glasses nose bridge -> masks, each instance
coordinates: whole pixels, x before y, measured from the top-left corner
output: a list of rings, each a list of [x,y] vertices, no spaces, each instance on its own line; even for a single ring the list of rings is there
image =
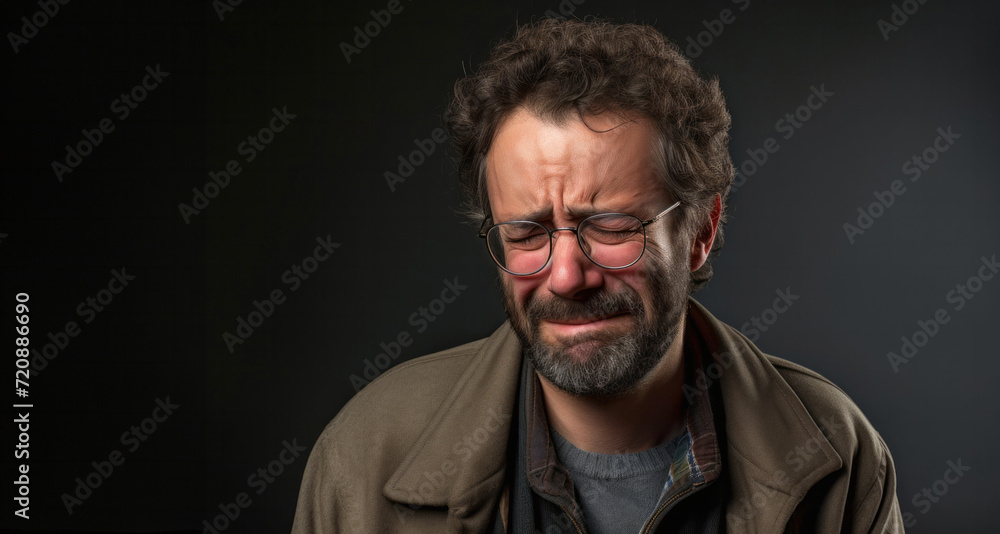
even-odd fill
[[[578,230],[579,226],[575,227],[560,227],[549,229],[547,229],[550,237],[550,245],[554,250],[555,242],[556,232],[563,231],[567,231],[571,232],[575,235],[577,243],[582,247],[582,243],[580,243],[580,235]]]
[[[559,231],[568,231],[572,232],[578,236],[578,227],[559,227],[553,228],[548,230],[550,237],[554,239],[554,234]]]
[[[579,226],[575,227],[560,227],[549,229],[547,229],[550,239],[550,251],[547,263],[551,262],[555,249],[555,242],[556,232],[563,231],[567,231],[571,232],[575,235],[576,239],[574,240],[586,257],[591,261],[593,261],[587,252],[580,233],[579,232]]]

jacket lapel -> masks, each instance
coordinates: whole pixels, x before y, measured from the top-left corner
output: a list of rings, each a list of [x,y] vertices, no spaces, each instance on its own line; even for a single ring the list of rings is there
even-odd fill
[[[411,449],[383,488],[383,495],[389,499],[414,508],[425,506],[448,507],[448,528],[463,532],[481,532],[490,519],[504,480],[505,455],[513,412],[517,405],[516,399],[521,362],[521,345],[506,321],[501,327],[485,340]]]
[[[714,380],[719,382],[726,421],[727,465],[722,468],[728,472],[731,491],[727,512],[727,522],[731,531],[748,532],[778,532],[787,523],[796,506],[815,483],[844,464],[842,460],[792,389],[763,354],[739,332],[717,319],[692,298],[689,319],[701,336],[710,354],[703,356],[709,364],[697,382],[697,387],[709,387]]]

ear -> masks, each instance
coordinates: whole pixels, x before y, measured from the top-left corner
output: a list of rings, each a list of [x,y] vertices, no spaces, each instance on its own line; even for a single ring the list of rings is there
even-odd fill
[[[714,200],[713,207],[708,219],[699,230],[692,243],[690,258],[690,267],[692,272],[702,267],[707,260],[713,244],[721,215],[721,195],[717,194]]]

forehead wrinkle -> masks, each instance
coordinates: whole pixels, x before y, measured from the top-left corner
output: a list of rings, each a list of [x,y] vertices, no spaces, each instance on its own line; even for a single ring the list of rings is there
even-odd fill
[[[521,131],[520,126],[536,117],[520,108],[503,120],[499,126],[491,147],[487,154],[487,190],[513,195],[518,203],[535,201],[546,192],[546,182],[551,182],[553,177],[566,173],[565,164],[560,162],[567,159],[564,154],[569,150],[565,145],[558,142],[558,133],[546,135],[518,135]],[[542,122],[542,132],[547,131],[553,125]],[[510,180],[500,180],[499,175],[506,176]],[[505,155],[502,159],[497,155],[498,151]]]
[[[618,155],[598,160],[595,181],[584,178],[570,180],[570,194],[566,200],[567,212],[576,216],[604,212],[628,212],[649,201],[651,196],[659,192],[643,187],[637,187],[636,183],[644,183],[656,177],[635,158],[627,158],[624,165],[616,164],[622,160],[622,156]]]
[[[527,216],[518,216],[516,212],[526,206],[537,206],[544,201],[542,191],[538,188],[525,187],[523,182],[515,180],[501,180],[493,173],[487,173],[487,185],[488,195],[491,200],[491,212],[495,222],[500,222],[508,220],[525,220]],[[496,200],[501,197],[504,199],[504,208],[497,211]]]
[[[615,128],[597,133],[582,122],[569,120],[557,125],[538,117],[526,110],[519,110],[503,121],[487,157],[487,188],[491,198],[494,220],[579,218],[598,212],[616,211],[629,213],[650,210],[653,198],[660,192],[650,143],[635,143],[636,129],[650,128],[648,124],[638,121],[614,124]],[[601,126],[598,118],[591,126]]]
[[[582,196],[580,201],[567,200],[565,211],[572,219],[579,219],[599,213],[624,213],[634,215],[642,210],[642,206],[650,201],[650,192],[633,188],[627,189],[616,185],[610,189],[606,188],[601,191],[593,190]]]

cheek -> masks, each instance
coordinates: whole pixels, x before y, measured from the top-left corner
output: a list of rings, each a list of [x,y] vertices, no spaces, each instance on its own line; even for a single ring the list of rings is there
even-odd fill
[[[655,308],[654,304],[651,300],[656,297],[651,292],[651,287],[648,271],[646,270],[654,267],[650,264],[646,263],[644,259],[636,265],[627,269],[615,272],[612,276],[608,277],[607,286],[608,291],[619,292],[625,289],[626,287],[636,292],[642,301],[646,309],[647,319],[652,319],[652,315]]]
[[[627,289],[635,291],[643,300],[648,307],[649,303],[647,302],[649,297],[647,274],[641,266],[643,262],[627,269],[616,271],[605,278],[605,289],[612,293],[618,293]]]
[[[508,276],[508,283],[515,302],[522,307],[524,304],[533,293],[537,294],[544,285],[545,278],[540,276],[537,277],[533,276],[520,276],[516,278]]]
[[[640,263],[645,263],[647,266],[652,267],[658,264],[662,267],[678,262],[686,262],[687,251],[689,247],[679,237],[675,235],[670,242],[662,239],[654,242],[647,242],[646,249]],[[663,246],[659,245],[662,243],[666,244]]]
[[[517,306],[522,308],[530,296],[543,286],[544,277],[537,276],[527,277],[514,277],[506,273],[502,273],[503,283],[507,287],[507,292]]]
[[[644,257],[634,265],[625,269],[611,270],[606,271],[605,282],[605,286],[612,291],[621,290],[623,286],[629,286],[636,290],[641,292],[641,287],[644,286],[647,279],[647,271],[651,266]]]

